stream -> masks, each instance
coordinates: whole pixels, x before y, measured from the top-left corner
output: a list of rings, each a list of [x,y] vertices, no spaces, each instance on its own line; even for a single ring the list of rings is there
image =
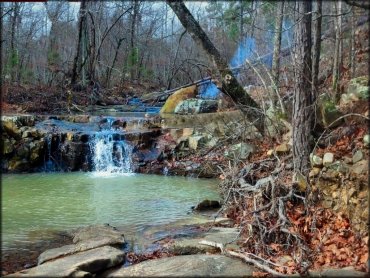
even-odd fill
[[[204,199],[220,199],[217,190],[217,180],[136,174],[130,173],[84,172],[64,173],[2,174],[2,251],[26,248],[31,243],[51,237],[53,233],[87,225],[108,223],[122,229],[126,235],[132,236],[150,226],[170,224],[175,222],[188,220],[195,216],[191,211],[191,207]]]

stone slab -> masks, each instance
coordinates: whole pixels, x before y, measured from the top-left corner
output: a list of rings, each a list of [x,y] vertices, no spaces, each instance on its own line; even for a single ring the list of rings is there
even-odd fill
[[[120,264],[124,261],[124,252],[116,248],[108,246],[102,247],[82,252],[39,265],[35,267],[28,269],[6,276],[7,277],[66,277],[70,276],[75,277],[82,277],[93,276],[90,275],[102,271]]]
[[[248,277],[252,276],[253,271],[258,271],[254,267],[245,263],[240,260],[231,258],[221,255],[190,255],[186,256],[178,256],[146,261],[129,267],[108,271],[102,274],[102,277]]]

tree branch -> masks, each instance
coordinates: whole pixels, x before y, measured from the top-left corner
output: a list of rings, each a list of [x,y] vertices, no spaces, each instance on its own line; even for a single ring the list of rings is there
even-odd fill
[[[370,11],[370,3],[369,3],[365,1],[361,1],[349,0],[345,0],[346,4],[347,4],[351,6],[360,7],[358,8],[369,9]]]

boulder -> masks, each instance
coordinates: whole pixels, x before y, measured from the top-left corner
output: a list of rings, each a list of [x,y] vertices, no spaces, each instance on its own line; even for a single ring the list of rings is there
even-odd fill
[[[364,145],[367,147],[370,145],[370,135],[368,134],[366,134],[363,138]]]
[[[354,164],[363,159],[363,152],[362,154],[361,150],[357,150],[353,156],[352,159],[353,164]]]
[[[270,136],[276,136],[282,132],[285,128],[285,126],[281,121],[282,118],[286,118],[286,115],[283,114],[280,109],[275,108],[271,106],[266,111],[265,125],[267,131]]]
[[[357,271],[351,266],[343,268],[326,268],[319,270],[309,270],[308,272],[308,276],[311,277],[366,277],[368,273],[364,272]]]
[[[349,170],[349,166],[345,163],[342,161],[336,161],[327,166],[329,170],[330,169],[331,169],[341,173],[347,173]]]
[[[44,146],[45,146],[44,141],[43,139],[39,140],[36,140],[30,143],[30,162],[31,164],[35,164],[39,163],[42,159],[43,158]]]
[[[106,225],[92,225],[80,228],[72,232],[73,239],[73,243],[77,243],[90,240],[94,240],[96,241],[103,240],[107,238],[109,238],[112,242],[116,241],[116,244],[121,244],[125,243],[124,235],[120,232],[114,227],[113,227],[108,224],[104,224]]]
[[[109,237],[100,237],[97,239],[91,239],[82,241],[75,244],[66,245],[61,247],[47,250],[40,254],[38,258],[38,265],[42,264],[48,261],[63,257],[77,253],[97,248],[108,245],[109,246],[120,246],[120,247],[124,244],[124,240],[119,238]]]
[[[147,261],[124,268],[122,268],[105,272],[102,276],[107,277],[148,277],[152,276],[169,277],[234,277],[247,277],[252,276],[253,272],[258,270],[252,266],[245,263],[240,260],[231,258],[221,255],[210,255],[200,254],[196,255],[178,256]]]
[[[53,261],[42,264],[32,268],[28,269],[6,276],[7,277],[80,277],[90,277],[94,274],[120,264],[124,261],[124,252],[113,247],[109,246],[102,247],[82,252],[72,255],[57,259]]]
[[[188,138],[188,140],[189,148],[195,150],[196,150],[200,147],[205,145],[206,141],[206,140],[205,136],[201,135],[193,135]]]
[[[18,172],[29,171],[30,169],[30,165],[29,161],[24,158],[21,158],[17,156],[15,156],[9,161],[8,166],[8,170],[11,171]]]
[[[290,149],[288,144],[284,143],[279,145],[275,148],[275,152],[278,154],[280,154],[287,153],[289,150]]]
[[[358,175],[366,173],[368,170],[368,160],[362,160],[352,165],[351,169],[350,167],[350,172]]]
[[[7,134],[11,137],[17,140],[20,140],[22,137],[22,133],[20,129],[18,127],[14,121],[6,121],[2,122],[2,127]]]
[[[1,147],[2,155],[6,155],[12,153],[14,150],[14,146],[10,139],[7,138],[3,138],[1,141]]]
[[[311,153],[310,156],[310,158],[312,166],[316,167],[318,166],[322,166],[323,164],[323,159],[320,157]]]
[[[322,123],[325,128],[329,127],[328,126],[332,127],[336,127],[343,123],[343,119],[341,120],[335,121],[342,116],[342,114],[338,109],[332,99],[326,94],[324,94],[319,97],[319,103],[318,107],[320,111],[319,115],[319,119]]]
[[[240,230],[235,228],[231,228],[213,227],[211,230],[194,238],[190,238],[186,237],[182,238],[176,238],[173,243],[169,246],[170,251],[177,255],[188,255],[204,253],[215,253],[220,252],[219,248],[204,244],[200,243],[203,241],[220,243],[224,245],[224,247],[236,249],[239,249],[238,245],[235,244],[235,241],[238,237]]]
[[[250,154],[254,152],[255,148],[254,146],[246,143],[241,142],[241,143],[236,144],[229,147],[224,153],[224,154],[227,158],[234,159],[232,158],[246,159],[248,158]]]
[[[323,157],[323,165],[326,166],[331,165],[329,164],[333,163],[334,159],[334,154],[332,153],[325,153]]]
[[[350,81],[348,87],[347,94],[349,95],[353,94],[354,95],[360,99],[364,99],[364,100],[369,98],[370,94],[369,86],[368,82],[368,77],[366,76],[363,76],[355,78],[351,80]]]
[[[209,210],[214,209],[220,208],[221,206],[221,204],[216,200],[211,200],[205,199],[207,200],[204,200],[195,206],[194,210],[201,211]]]
[[[176,106],[181,102],[189,98],[193,98],[196,96],[197,92],[197,87],[198,86],[194,85],[179,90],[172,94],[167,100],[160,111],[160,114],[173,113],[174,113]]]
[[[180,102],[176,107],[174,111],[174,113],[179,114],[190,114],[207,113],[216,112],[218,108],[218,101],[216,100],[210,100],[191,98],[192,99],[187,99]]]
[[[309,177],[312,178],[318,176],[321,171],[321,169],[319,168],[314,167],[314,169],[313,167],[309,173]]]

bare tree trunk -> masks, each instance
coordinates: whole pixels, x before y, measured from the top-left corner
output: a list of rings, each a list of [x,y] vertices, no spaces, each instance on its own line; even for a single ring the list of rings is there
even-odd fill
[[[281,43],[282,33],[283,11],[284,11],[284,1],[279,1],[277,5],[276,16],[275,31],[274,46],[273,57],[272,66],[272,70],[273,82],[274,82],[273,86],[277,88],[279,83],[280,58]]]
[[[311,15],[312,5],[311,1],[301,1],[297,0],[296,5],[298,12],[297,24],[295,32],[296,45],[295,52],[295,57],[296,61],[295,68],[295,92],[293,102],[293,115],[292,119],[293,133],[293,161],[295,177],[300,174],[306,177],[308,176],[309,168],[310,141],[311,125],[313,111],[311,91],[311,72],[312,68],[311,51],[312,42],[311,41]]]
[[[131,82],[135,79],[137,63],[137,48],[135,47],[136,37],[136,20],[138,15],[139,9],[139,5],[138,0],[134,0],[133,7],[133,12],[131,20],[131,28],[130,45],[131,49],[130,54],[129,60],[130,58],[130,64],[131,68],[130,69],[130,78]]]
[[[18,50],[16,46],[16,30],[18,18],[19,17],[20,3],[16,2],[15,2],[11,5],[13,5],[13,10],[11,18],[11,28],[10,49],[10,76],[11,82],[14,82],[17,78],[17,66],[19,58],[18,55]]]
[[[355,76],[356,71],[355,56],[355,52],[356,48],[355,39],[356,21],[356,15],[355,10],[356,12],[356,7],[352,7],[352,16],[350,20],[351,24],[351,35],[350,39],[351,41],[350,60],[350,73],[351,78],[354,78]]]
[[[199,24],[194,18],[183,2],[179,0],[175,1],[166,0],[167,3],[177,16],[184,27],[194,40],[205,52],[213,63],[217,68],[221,76],[222,84],[222,90],[232,98],[235,102],[240,104],[243,110],[251,121],[255,121],[256,128],[262,133],[264,129],[264,118],[257,103],[246,93],[233,74],[225,60],[221,56],[219,52],[210,40]]]
[[[125,39],[126,38],[119,38],[117,42],[117,46],[115,51],[115,55],[113,59],[111,67],[110,66],[107,70],[106,79],[106,86],[109,87],[110,87],[111,74],[113,69],[114,69],[116,61],[117,61],[118,53],[122,43]]]
[[[88,67],[87,78],[89,81],[93,81],[95,82],[96,59],[96,36],[95,23],[94,18],[91,12],[89,10],[90,21],[91,19],[90,30],[90,36],[88,50],[87,56],[88,62]]]
[[[77,43],[76,54],[74,58],[73,68],[72,71],[71,84],[76,84],[78,77],[79,72],[79,68],[81,67],[82,46],[83,36],[83,30],[84,22],[86,19],[86,15],[87,11],[86,9],[87,5],[87,1],[86,0],[82,0],[79,12],[78,37]]]
[[[315,2],[316,6],[315,8],[316,20],[313,21],[313,39],[312,68],[312,86],[313,102],[315,102],[316,98],[318,95],[318,83],[319,69],[319,65],[321,50],[321,39],[322,11],[322,0],[316,0]]]
[[[338,91],[339,93],[338,83],[341,73],[341,64],[342,59],[341,55],[342,43],[341,37],[342,31],[342,16],[340,16],[340,15],[342,11],[342,1],[339,1],[334,3],[334,4],[336,8],[336,12],[337,16],[335,22],[335,47],[334,58],[333,69],[333,73],[332,88],[337,99],[338,97]]]

